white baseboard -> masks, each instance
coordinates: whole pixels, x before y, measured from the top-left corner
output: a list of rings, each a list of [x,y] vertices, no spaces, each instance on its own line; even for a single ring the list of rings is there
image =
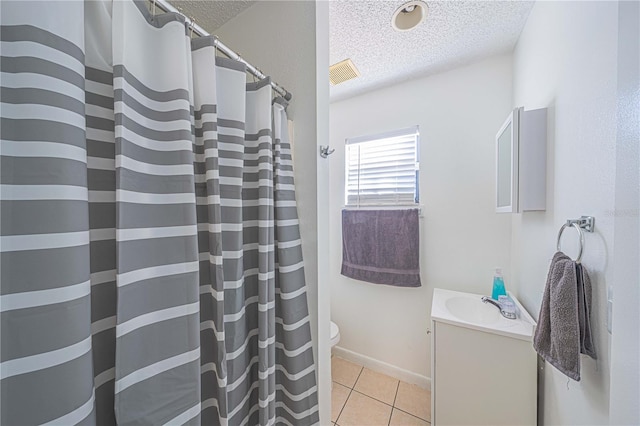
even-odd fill
[[[339,346],[332,347],[332,353],[337,356],[344,359],[358,364],[377,372],[379,372],[409,383],[414,384],[424,389],[431,390],[431,378],[409,371],[393,365],[370,357],[365,355],[348,350]]]

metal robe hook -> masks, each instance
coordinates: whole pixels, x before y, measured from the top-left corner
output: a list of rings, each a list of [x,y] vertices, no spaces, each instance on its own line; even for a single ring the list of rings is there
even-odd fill
[[[321,145],[320,148],[320,155],[322,158],[326,158],[330,155],[335,152],[335,149],[329,149],[331,148],[327,145],[328,146]]]

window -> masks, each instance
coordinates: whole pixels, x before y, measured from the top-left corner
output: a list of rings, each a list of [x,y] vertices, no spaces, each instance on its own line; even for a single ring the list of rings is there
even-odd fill
[[[419,135],[419,126],[393,131],[378,135],[346,139],[346,206],[374,205],[407,205],[419,202],[419,189],[418,185],[419,173],[418,148]]]

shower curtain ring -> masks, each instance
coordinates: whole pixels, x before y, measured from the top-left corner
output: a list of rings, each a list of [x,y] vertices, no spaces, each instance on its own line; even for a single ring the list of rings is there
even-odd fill
[[[218,49],[219,39],[217,35],[213,35],[214,43],[214,56],[218,56]]]
[[[195,19],[196,18],[192,17],[190,19],[190,38],[193,38],[193,35],[195,23]]]

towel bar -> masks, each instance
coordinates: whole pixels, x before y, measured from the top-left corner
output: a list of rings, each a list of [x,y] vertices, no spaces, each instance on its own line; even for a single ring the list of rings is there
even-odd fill
[[[574,227],[577,231],[579,235],[580,246],[578,255],[576,259],[576,263],[580,263],[582,257],[584,246],[584,235],[582,231],[583,229],[589,232],[594,232],[595,222],[595,218],[591,216],[581,216],[581,219],[573,219],[567,220],[565,224],[563,224],[559,231],[557,239],[557,251],[561,251],[561,239],[563,231],[568,227]]]

